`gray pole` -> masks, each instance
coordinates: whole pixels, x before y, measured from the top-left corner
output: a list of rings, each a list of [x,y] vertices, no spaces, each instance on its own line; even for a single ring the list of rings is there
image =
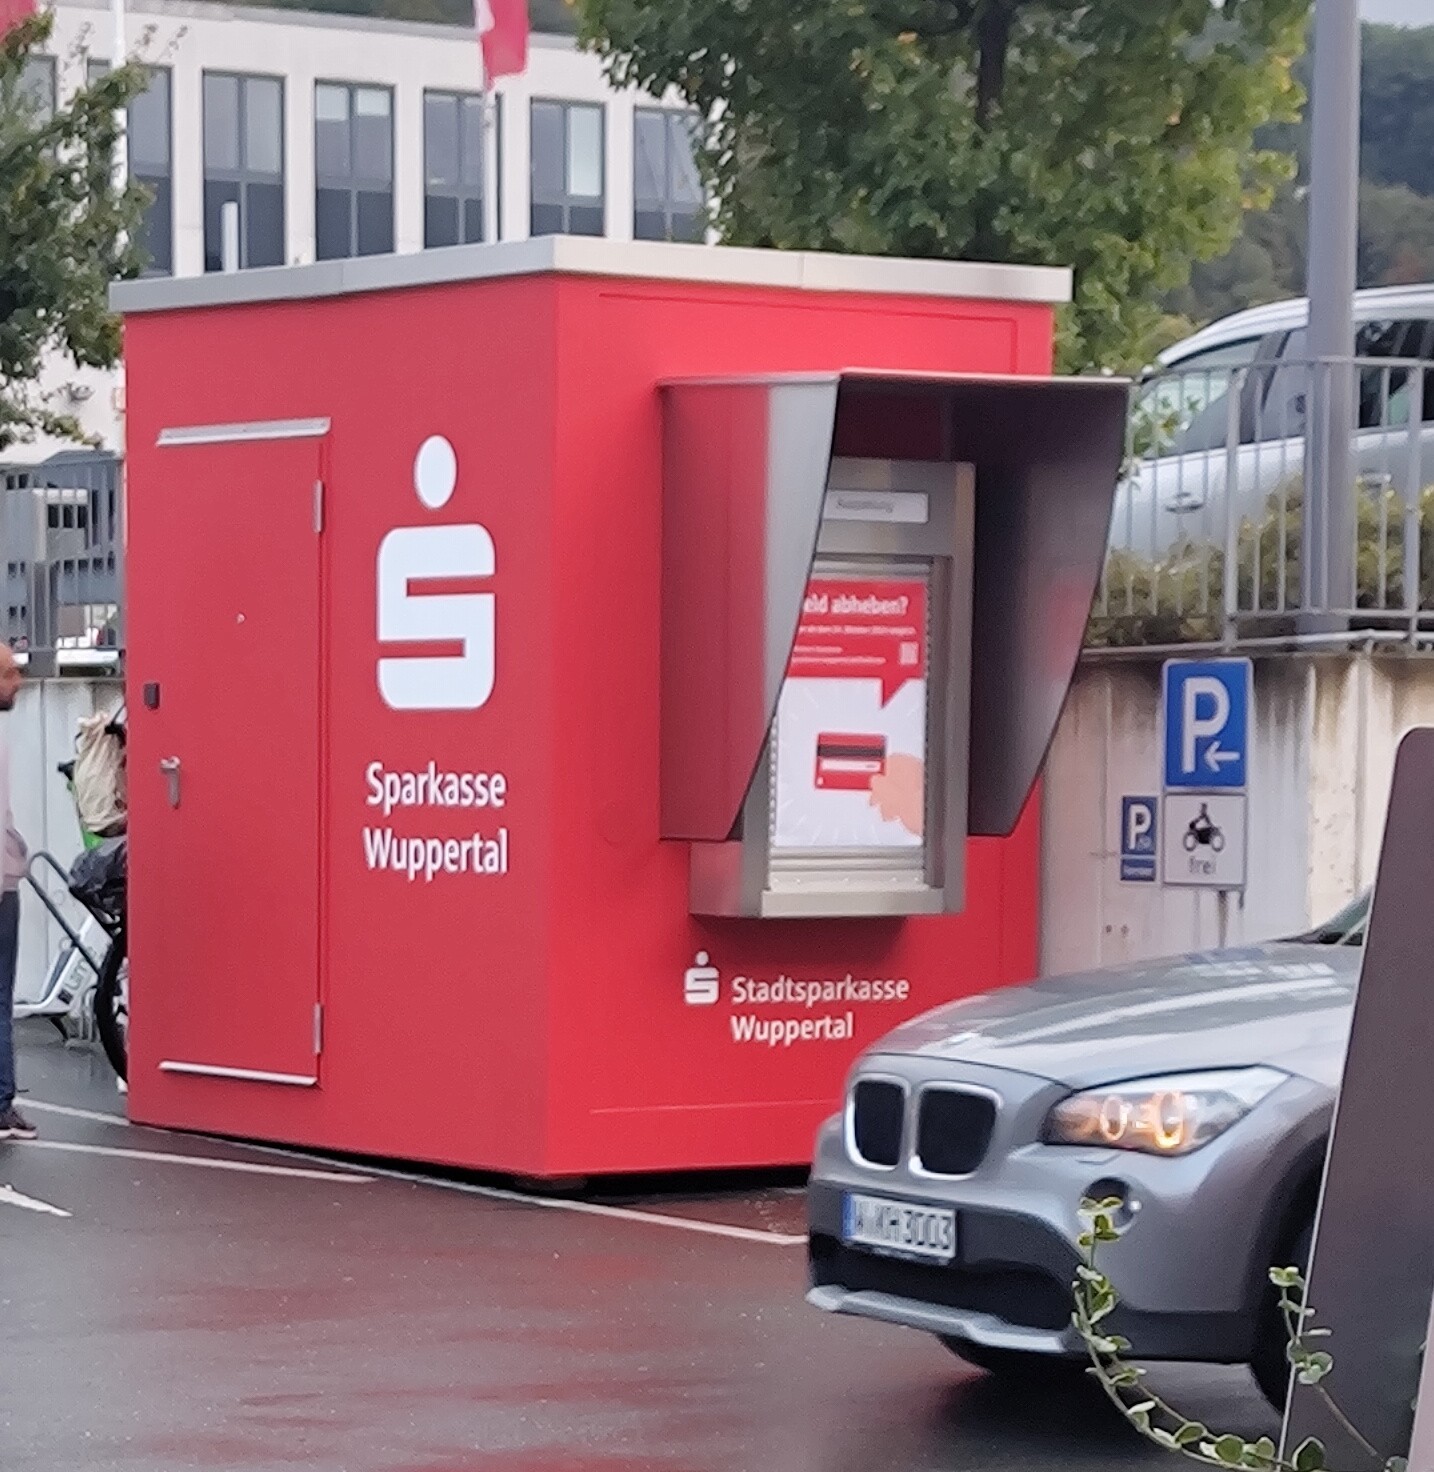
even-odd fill
[[[1348,625],[1343,615],[1354,608],[1356,508],[1351,446],[1355,415],[1355,377],[1348,363],[1354,347],[1353,296],[1357,274],[1361,35],[1357,0],[1316,0],[1315,13],[1309,213],[1308,281],[1309,311],[1308,352],[1314,362],[1307,396],[1305,498],[1302,546],[1302,627],[1317,632]]]

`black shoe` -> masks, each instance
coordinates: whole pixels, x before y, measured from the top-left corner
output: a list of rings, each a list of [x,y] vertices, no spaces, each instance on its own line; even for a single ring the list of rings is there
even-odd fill
[[[0,1141],[11,1140],[34,1140],[37,1136],[37,1130],[12,1105],[0,1113]]]

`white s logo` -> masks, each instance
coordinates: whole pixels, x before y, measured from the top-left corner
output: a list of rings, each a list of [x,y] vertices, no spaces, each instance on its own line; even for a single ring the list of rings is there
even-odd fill
[[[402,710],[474,710],[484,705],[494,690],[496,668],[496,601],[493,593],[413,593],[409,585],[426,581],[491,577],[496,570],[495,546],[487,529],[477,524],[395,528],[382,539],[377,560],[377,635],[380,643],[458,644],[462,652],[448,655],[401,655],[378,659],[377,676],[380,693],[390,708]],[[425,440],[414,461],[414,489],[425,506],[436,511],[447,503],[456,488],[457,464],[452,444],[439,435]]]

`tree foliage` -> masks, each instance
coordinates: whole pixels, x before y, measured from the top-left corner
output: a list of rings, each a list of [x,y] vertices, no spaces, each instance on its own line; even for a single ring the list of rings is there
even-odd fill
[[[117,190],[112,178],[120,109],[147,84],[143,68],[134,65],[113,70],[80,91],[51,113],[27,77],[26,61],[51,35],[52,17],[35,14],[0,38],[0,447],[37,432],[79,438],[76,421],[48,404],[37,386],[44,356],[57,350],[77,364],[107,368],[118,360],[121,345],[119,321],[108,310],[107,295],[111,280],[138,274],[143,262],[136,240],[146,196],[140,185]]]
[[[1434,27],[1415,29],[1367,24],[1363,29],[1361,185],[1358,285],[1372,287],[1434,281],[1434,156],[1424,144],[1434,120]],[[1257,138],[1262,147],[1291,152],[1299,162],[1298,178],[1278,191],[1271,210],[1249,212],[1237,241],[1226,255],[1195,267],[1190,282],[1169,296],[1168,305],[1189,327],[1246,307],[1304,293],[1306,265],[1309,118],[1307,110],[1297,123],[1269,126]],[[1296,81],[1307,84],[1310,65],[1308,54],[1295,66]]]
[[[1267,200],[1288,170],[1284,157],[1251,147],[1259,125],[1296,115],[1301,95],[1291,71],[1304,40],[1307,0],[874,0],[578,0],[583,41],[602,55],[611,80],[660,94],[674,87],[706,121],[701,154],[723,239],[735,244],[1070,265],[1076,269],[1076,300],[1063,322],[1062,355],[1068,367],[1127,367],[1143,363],[1161,320],[1158,296],[1184,282],[1192,261],[1223,253],[1239,231],[1242,207]]]
[[[1368,25],[1364,27],[1362,79],[1364,110],[1361,145],[1363,173],[1375,184],[1405,186],[1417,194],[1434,197],[1434,158],[1427,143],[1434,128],[1434,26],[1412,29],[1390,26]]]

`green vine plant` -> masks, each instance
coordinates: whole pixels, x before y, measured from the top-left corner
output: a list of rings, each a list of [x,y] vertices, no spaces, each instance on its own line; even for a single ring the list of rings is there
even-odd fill
[[[1074,1322],[1092,1361],[1089,1371],[1118,1411],[1141,1434],[1162,1447],[1208,1467],[1249,1469],[1253,1472],[1329,1472],[1324,1443],[1309,1437],[1284,1457],[1269,1436],[1251,1441],[1237,1434],[1217,1432],[1185,1416],[1145,1385],[1145,1371],[1124,1357],[1133,1349],[1128,1340],[1102,1326],[1119,1304],[1114,1286],[1096,1262],[1100,1247],[1119,1239],[1112,1217],[1121,1202],[1084,1200],[1079,1211],[1084,1228],[1077,1240],[1081,1257],[1074,1286]],[[1288,1338],[1287,1356],[1298,1383],[1314,1389],[1334,1419],[1376,1461],[1381,1456],[1350,1421],[1322,1384],[1334,1366],[1333,1356],[1318,1345],[1331,1331],[1313,1326],[1314,1310],[1305,1304],[1305,1278],[1297,1267],[1272,1268],[1269,1279],[1279,1293],[1279,1306]],[[1383,1458],[1384,1472],[1407,1472],[1407,1459],[1400,1457]]]

